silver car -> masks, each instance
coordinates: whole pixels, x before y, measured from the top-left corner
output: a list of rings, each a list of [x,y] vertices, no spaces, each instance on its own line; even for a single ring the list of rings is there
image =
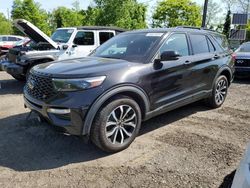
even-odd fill
[[[250,188],[250,142],[247,147],[246,152],[242,160],[241,161],[239,166],[235,174],[233,181],[233,183],[231,188]]]

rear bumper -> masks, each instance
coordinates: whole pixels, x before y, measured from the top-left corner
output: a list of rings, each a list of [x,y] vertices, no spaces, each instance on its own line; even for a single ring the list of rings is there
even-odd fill
[[[0,69],[1,71],[5,71],[10,74],[13,75],[19,75],[24,73],[24,67],[21,66],[11,62],[7,61],[3,61],[1,62],[0,63]]]
[[[68,133],[72,135],[82,135],[82,133],[84,121],[85,116],[88,110],[89,109],[85,107],[83,108],[68,108],[66,105],[65,107],[59,106],[52,106],[37,100],[33,98],[26,94],[24,96],[24,103],[25,107],[30,109],[30,110],[34,111],[40,115],[44,118],[51,124],[61,129],[63,132]]]

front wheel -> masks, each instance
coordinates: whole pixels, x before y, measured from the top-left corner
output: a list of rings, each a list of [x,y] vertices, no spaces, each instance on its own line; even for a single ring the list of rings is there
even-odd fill
[[[141,121],[141,112],[140,108],[136,102],[132,99],[125,96],[121,96],[116,98],[105,106],[100,109],[96,116],[92,127],[90,136],[93,143],[101,149],[107,152],[117,152],[122,150],[128,147],[133,141],[137,135],[140,129]]]
[[[228,90],[228,81],[226,77],[227,76],[221,75],[216,79],[213,89],[212,94],[212,96],[207,99],[206,98],[206,103],[209,107],[216,108],[220,107],[224,102],[226,98]]]

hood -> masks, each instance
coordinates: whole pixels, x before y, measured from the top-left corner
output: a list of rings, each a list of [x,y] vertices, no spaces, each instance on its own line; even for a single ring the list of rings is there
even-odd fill
[[[17,19],[13,21],[15,22],[14,23],[15,27],[19,29],[20,31],[26,35],[32,40],[37,43],[47,43],[51,45],[51,48],[57,48],[58,46],[56,42],[55,42],[49,37],[34,25],[28,21],[23,19]]]
[[[76,77],[89,76],[101,74],[105,74],[111,71],[114,71],[123,68],[128,68],[132,66],[132,65],[137,63],[132,63],[125,60],[115,59],[102,58],[94,57],[88,57],[84,58],[70,59],[60,61],[56,61],[35,66],[32,71],[39,73],[37,74],[49,75],[55,77],[72,77],[70,78]]]

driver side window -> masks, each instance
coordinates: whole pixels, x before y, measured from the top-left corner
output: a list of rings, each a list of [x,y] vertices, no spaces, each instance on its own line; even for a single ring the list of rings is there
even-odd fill
[[[160,53],[161,53],[165,51],[175,51],[182,56],[188,56],[189,54],[189,50],[187,41],[186,34],[179,33],[177,34],[173,34],[165,41],[163,45],[160,49]]]

